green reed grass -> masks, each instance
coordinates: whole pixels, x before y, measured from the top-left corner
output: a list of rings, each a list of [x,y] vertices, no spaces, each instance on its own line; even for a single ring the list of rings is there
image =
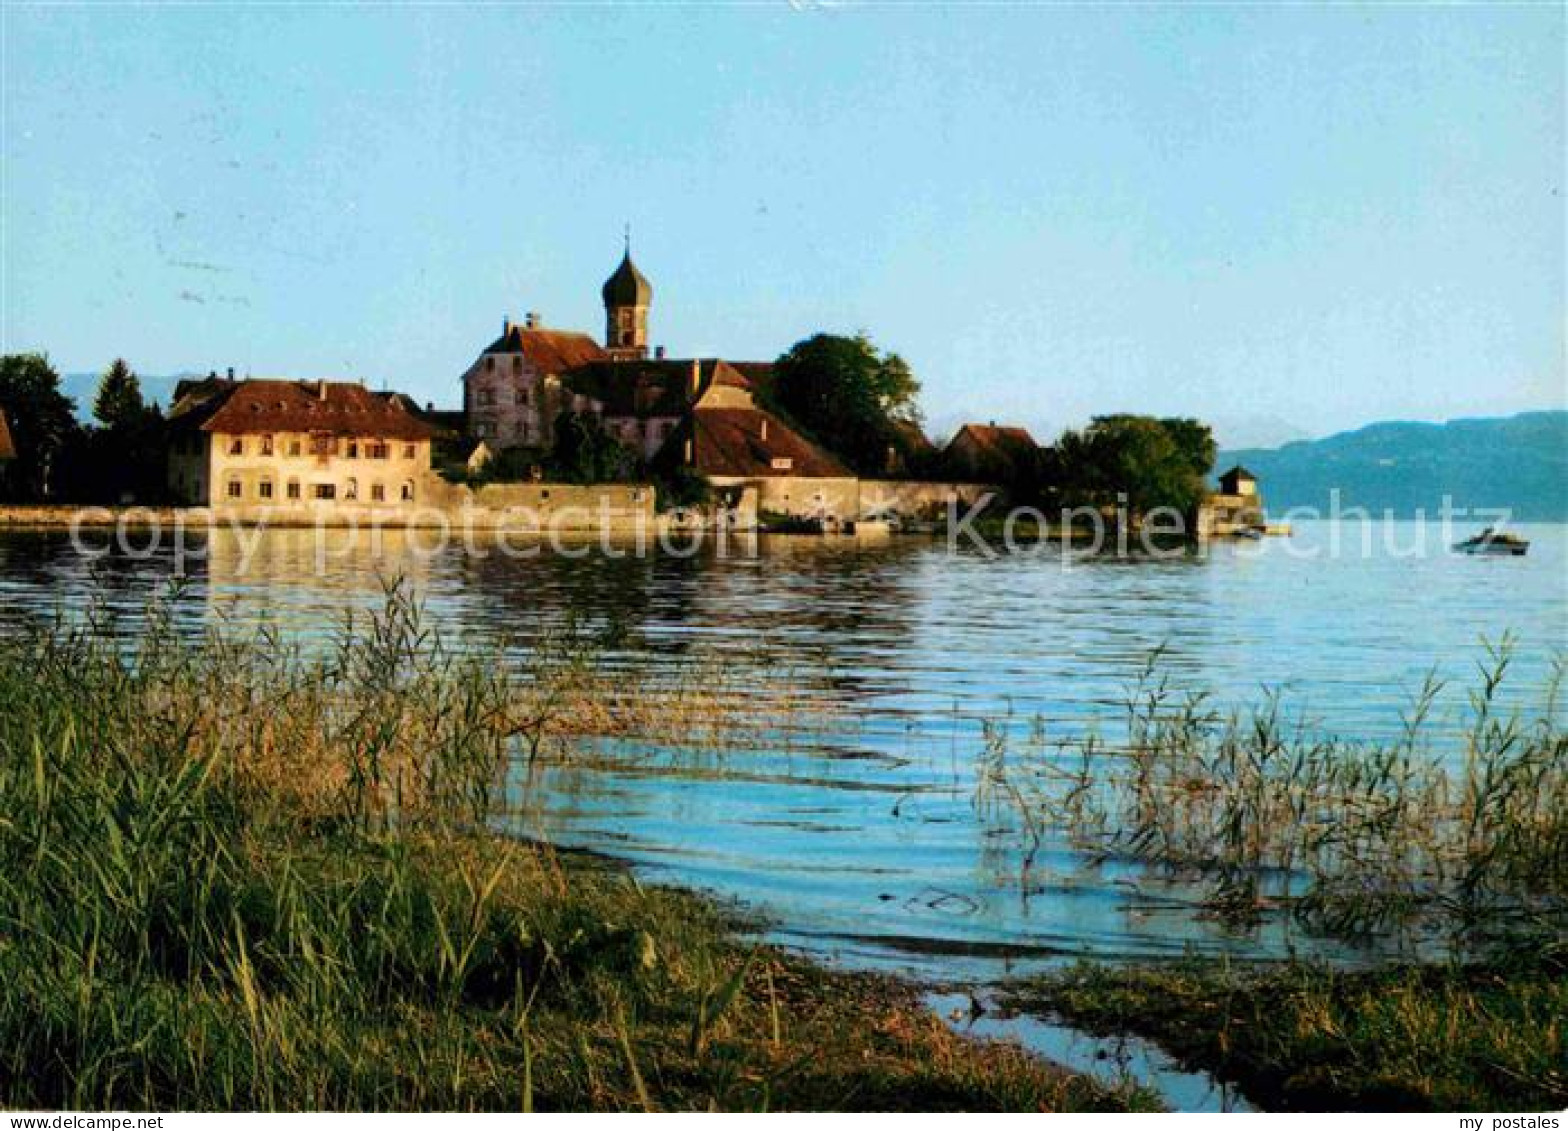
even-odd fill
[[[1157,1041],[1183,1063],[1234,1083],[1252,1101],[1268,1110],[1529,1111],[1562,1110],[1568,1103],[1568,968],[1561,953],[1524,949],[1495,954],[1487,965],[1434,963],[1349,970],[1308,962],[1247,966],[1197,959],[1127,969],[1087,964],[1020,983],[1008,995],[1014,1008],[1048,1011],[1086,1029],[1111,1035],[1131,1031]]]
[[[924,1106],[1053,1108],[1122,1106],[1138,1097],[1111,1093],[1008,1049],[986,1050],[952,1036],[905,989],[883,980],[832,975],[779,952],[739,942],[733,921],[712,905],[680,892],[643,888],[623,872],[489,833],[522,763],[569,752],[574,737],[669,724],[629,701],[627,676],[608,694],[591,646],[564,642],[518,659],[440,639],[396,585],[379,615],[343,626],[332,647],[301,651],[270,632],[180,631],[177,600],[157,604],[133,639],[92,615],[0,641],[0,1106],[87,1109],[384,1109]],[[693,713],[705,709],[701,689],[675,689]]]
[[[1417,941],[1440,937],[1465,949],[1521,935],[1559,941],[1568,927],[1568,735],[1560,724],[1557,699],[1565,664],[1557,659],[1539,712],[1531,719],[1499,708],[1499,692],[1513,657],[1512,643],[1506,639],[1488,650],[1472,695],[1457,763],[1428,735],[1441,685],[1429,679],[1405,716],[1403,735],[1392,743],[1369,743],[1323,738],[1287,724],[1284,706],[1276,695],[1248,714],[1220,715],[1202,695],[1177,694],[1160,675],[1157,654],[1128,700],[1125,731],[1115,743],[1099,738],[1053,745],[1040,727],[1020,746],[999,727],[988,728],[975,801],[984,811],[1011,813],[1024,830],[1026,872],[1043,838],[1057,830],[1095,859],[1132,859],[1163,875],[1201,882],[1208,906],[1238,923],[1280,910],[1317,932],[1343,937],[1404,936]]]

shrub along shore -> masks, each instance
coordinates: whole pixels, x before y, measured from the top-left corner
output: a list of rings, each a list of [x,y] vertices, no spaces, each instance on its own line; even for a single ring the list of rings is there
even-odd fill
[[[1006,999],[1012,1009],[1051,1013],[1098,1034],[1134,1033],[1157,1042],[1184,1064],[1236,1085],[1255,1104],[1270,1111],[1555,1111],[1568,1107],[1568,953],[1531,948],[1476,963],[1399,964],[1366,970],[1344,970],[1306,961],[1257,968],[1193,961],[1160,967],[1120,968],[1090,965],[1016,985]]]
[[[485,833],[518,769],[577,729],[629,725],[570,648],[544,652],[537,668],[519,672],[484,655],[448,653],[395,593],[384,616],[346,632],[336,648],[308,659],[264,631],[247,640],[181,637],[167,605],[128,643],[96,624],[51,627],[0,644],[0,1105],[27,1108],[427,1110],[470,1109],[1123,1109],[1152,1103],[1146,1095],[1107,1088],[1008,1047],[960,1038],[923,1006],[915,988],[882,977],[836,973],[749,939],[734,915],[690,893],[642,886],[618,867]],[[680,726],[680,696],[664,698]]]
[[[1431,679],[1413,702],[1399,740],[1380,744],[1319,739],[1292,727],[1278,698],[1246,716],[1216,713],[1203,698],[1176,694],[1152,666],[1128,700],[1125,736],[1051,746],[1040,731],[1020,745],[993,727],[982,761],[977,805],[1023,832],[1025,874],[1045,828],[1064,833],[1090,861],[1115,861],[1153,888],[1173,880],[1198,891],[1206,913],[1242,931],[1270,919],[1288,919],[1307,935],[1378,945],[1387,953],[1424,956],[1356,970],[1307,961],[1238,967],[1211,960],[1133,968],[1090,965],[1011,986],[1011,1008],[1052,1013],[1098,1033],[1131,1032],[1158,1042],[1188,1065],[1235,1083],[1254,1104],[1277,1110],[1553,1110],[1568,1107],[1568,746],[1557,707],[1564,663],[1556,661],[1539,712],[1527,718],[1502,706],[1500,692],[1514,654],[1506,637],[1483,662],[1457,749],[1428,742],[1429,721],[1441,687]]]
[[[917,988],[881,976],[834,972],[749,937],[756,925],[693,893],[644,886],[613,863],[491,833],[540,760],[569,757],[579,737],[619,734],[714,744],[772,724],[789,706],[704,668],[649,679],[600,669],[598,645],[568,633],[517,661],[439,640],[395,586],[381,615],[345,625],[332,646],[305,653],[268,630],[182,632],[177,599],[155,604],[133,634],[88,617],[0,640],[0,1106],[80,1109],[1121,1109],[1153,1106],[1149,1094],[1099,1084],[1008,1047],[958,1037],[922,1005]],[[1266,712],[1248,724],[1224,723],[1157,690],[1133,704],[1129,742],[1112,757],[1096,746],[1067,761],[993,740],[982,760],[981,808],[1017,818],[1026,834],[1065,829],[1086,853],[1209,881],[1211,911],[1238,922],[1284,913],[1325,934],[1451,931],[1455,961],[1350,972],[1303,964],[1241,969],[1210,963],[1132,969],[1089,966],[1013,986],[1010,1004],[1106,1032],[1135,1031],[1241,1087],[1264,1108],[1520,1109],[1568,1104],[1564,946],[1564,739],[1554,720],[1523,728],[1491,705],[1500,670],[1487,675],[1465,772],[1451,779],[1428,769],[1414,736],[1391,752],[1292,746]],[[1302,884],[1258,881],[1290,870]]]

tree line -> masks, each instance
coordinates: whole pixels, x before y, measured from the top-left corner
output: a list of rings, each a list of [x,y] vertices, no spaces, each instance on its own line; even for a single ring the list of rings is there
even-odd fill
[[[160,407],[144,398],[137,375],[124,360],[116,359],[103,373],[94,399],[91,422],[78,421],[75,403],[62,390],[60,376],[44,354],[26,353],[0,356],[0,410],[5,416],[15,452],[14,458],[0,462],[0,501],[15,503],[75,502],[86,503],[151,502],[165,498],[165,420]]]
[[[164,417],[157,405],[144,398],[137,376],[125,361],[116,359],[101,376],[90,423],[81,424],[53,366],[42,354],[13,354],[0,359],[0,406],[9,421],[17,458],[0,464],[0,500],[11,502],[146,502],[164,499]],[[900,355],[879,349],[865,333],[846,336],[823,333],[800,341],[778,358],[772,378],[754,390],[760,405],[824,448],[859,476],[922,479],[962,478],[962,471],[926,436],[918,403],[921,384]],[[1217,449],[1209,427],[1194,419],[1119,414],[1096,417],[1082,429],[1069,429],[1050,445],[1012,453],[995,474],[1013,502],[1047,509],[1124,507],[1134,515],[1166,507],[1189,515],[1204,497]],[[544,453],[501,452],[473,480],[492,481],[526,478],[538,471],[557,482],[615,482],[659,477],[608,434],[593,414],[565,413],[556,421],[554,446]],[[688,473],[663,485],[686,502],[702,502],[708,491]]]
[[[943,479],[962,478],[963,469],[925,436],[918,398],[921,386],[907,363],[898,354],[882,351],[863,333],[851,336],[820,334],[798,343],[778,359],[772,384],[758,393],[766,406],[832,453],[860,476]],[[1085,428],[1067,430],[1051,445],[1011,453],[995,471],[1012,503],[1038,506],[1050,512],[1078,507],[1125,508],[1135,516],[1165,507],[1190,516],[1204,497],[1218,449],[1209,426],[1195,419],[1118,414],[1095,417]]]

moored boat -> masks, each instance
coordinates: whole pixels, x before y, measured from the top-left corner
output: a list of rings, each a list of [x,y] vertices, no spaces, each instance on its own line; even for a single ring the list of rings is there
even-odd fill
[[[1523,556],[1530,546],[1528,541],[1515,535],[1495,531],[1491,526],[1478,534],[1453,546],[1456,552],[1475,555],[1479,554],[1511,556]]]

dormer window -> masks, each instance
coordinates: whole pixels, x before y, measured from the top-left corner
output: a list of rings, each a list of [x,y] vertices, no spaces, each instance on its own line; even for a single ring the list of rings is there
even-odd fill
[[[494,356],[487,356],[485,359],[485,367],[487,372],[494,372],[495,368],[495,360]]]
[[[786,471],[791,470],[793,465],[792,457],[773,457],[771,461],[771,467],[773,470]]]

